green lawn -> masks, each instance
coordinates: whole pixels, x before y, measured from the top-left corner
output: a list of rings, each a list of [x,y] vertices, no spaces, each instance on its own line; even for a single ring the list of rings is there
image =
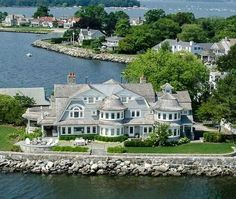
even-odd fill
[[[8,136],[10,134],[17,131],[17,129],[12,127],[6,126],[0,126],[0,151],[10,151],[12,149],[14,142],[14,141],[9,139]]]
[[[228,153],[233,152],[233,149],[231,147],[234,145],[231,143],[187,143],[189,144],[184,144],[179,146],[171,147],[126,147],[127,153],[166,153],[193,154],[217,154]]]

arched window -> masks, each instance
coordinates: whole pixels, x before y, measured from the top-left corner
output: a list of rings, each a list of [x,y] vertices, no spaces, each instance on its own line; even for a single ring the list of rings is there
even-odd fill
[[[70,117],[73,118],[83,118],[84,116],[84,108],[80,106],[74,106],[76,107],[72,107],[70,111]]]

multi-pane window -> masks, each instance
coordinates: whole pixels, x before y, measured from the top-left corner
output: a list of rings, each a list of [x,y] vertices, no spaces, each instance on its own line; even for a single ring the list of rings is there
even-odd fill
[[[92,129],[92,133],[95,133],[93,134],[97,133],[96,130],[96,126],[93,126]]]
[[[132,118],[136,117],[140,117],[141,114],[139,110],[132,110],[131,112],[131,116]]]
[[[164,112],[163,116],[163,120],[166,120],[166,114]]]
[[[92,132],[90,131],[90,127],[87,127],[87,133],[88,133]]]
[[[73,107],[70,111],[70,117],[73,118],[83,118],[84,116],[84,109],[80,106],[75,106],[77,107]]]
[[[172,114],[169,114],[169,120],[172,120]]]
[[[174,114],[174,119],[177,119],[177,113]]]
[[[68,134],[71,134],[71,127],[68,127],[68,132],[67,130]]]

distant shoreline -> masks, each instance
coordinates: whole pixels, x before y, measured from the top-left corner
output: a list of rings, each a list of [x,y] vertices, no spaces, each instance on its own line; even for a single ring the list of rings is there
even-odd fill
[[[0,32],[7,32],[20,33],[24,33],[39,34],[47,34],[53,32],[53,30],[47,29],[37,29],[27,28],[29,29],[25,28],[14,28],[0,27]]]

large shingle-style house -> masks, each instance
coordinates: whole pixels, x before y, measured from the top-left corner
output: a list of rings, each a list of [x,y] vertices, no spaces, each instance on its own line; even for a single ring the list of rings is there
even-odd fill
[[[218,42],[213,44],[211,48],[211,49],[214,53],[216,56],[220,56],[228,54],[228,53],[230,49],[233,45],[236,45],[236,38],[226,38],[228,37],[225,38]]]
[[[211,52],[211,48],[213,44],[214,43],[196,43],[192,41],[188,42],[186,42],[176,39],[165,39],[165,40],[153,47],[152,49],[157,51],[161,48],[163,44],[168,43],[170,46],[171,50],[173,53],[183,51],[191,52],[192,54],[196,54],[200,56],[201,56],[202,60],[206,61],[204,62],[209,62],[213,60],[214,58],[214,57]]]
[[[182,135],[187,135],[192,136],[192,122],[193,124],[191,101],[187,91],[182,91],[174,93],[171,85],[167,84],[162,87],[163,92],[155,93],[151,84],[142,80],[141,83],[134,84],[128,83],[120,83],[113,80],[110,80],[100,84],[75,84],[75,73],[68,74],[68,84],[54,86],[54,95],[51,99],[51,105],[47,108],[29,108],[23,116],[28,120],[27,129],[29,131],[36,126],[40,126],[46,137],[47,136],[75,135],[86,134],[98,134],[102,136],[114,137],[116,136],[127,135],[130,137],[141,137],[145,138],[153,129],[155,122],[164,122],[169,123],[172,134],[171,138],[178,138]]]
[[[78,40],[79,44],[81,44],[82,46],[83,40],[88,40],[97,39],[101,37],[105,36],[100,30],[96,30],[87,28],[88,29],[80,29],[80,32]]]

